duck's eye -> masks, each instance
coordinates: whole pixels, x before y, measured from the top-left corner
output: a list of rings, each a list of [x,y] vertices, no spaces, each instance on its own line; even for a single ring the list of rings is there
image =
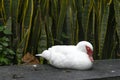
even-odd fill
[[[86,46],[87,51],[91,50],[90,49],[90,47]]]
[[[86,46],[87,53],[90,55],[94,54],[93,53],[93,52],[90,47]]]

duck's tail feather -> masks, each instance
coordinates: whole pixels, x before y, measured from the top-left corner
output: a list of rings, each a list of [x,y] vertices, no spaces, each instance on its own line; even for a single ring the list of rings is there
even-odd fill
[[[46,50],[41,53],[43,54],[36,54],[36,56],[40,56],[48,60],[49,60],[50,56],[50,52],[47,50]]]
[[[37,54],[34,56],[42,56],[42,54]]]

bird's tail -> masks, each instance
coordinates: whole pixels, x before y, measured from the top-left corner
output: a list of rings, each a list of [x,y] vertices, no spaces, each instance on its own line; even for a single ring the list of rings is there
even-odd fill
[[[36,54],[36,56],[40,56],[48,60],[49,60],[50,56],[50,52],[47,50],[46,50],[41,53],[43,54]]]
[[[42,54],[37,54],[34,56],[42,56]]]

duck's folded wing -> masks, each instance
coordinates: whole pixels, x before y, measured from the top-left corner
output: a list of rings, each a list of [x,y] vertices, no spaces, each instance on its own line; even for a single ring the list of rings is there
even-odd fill
[[[50,53],[58,54],[62,54],[65,55],[71,54],[75,52],[75,46],[67,46],[63,45],[65,46],[54,46],[48,49],[49,52],[50,50]]]

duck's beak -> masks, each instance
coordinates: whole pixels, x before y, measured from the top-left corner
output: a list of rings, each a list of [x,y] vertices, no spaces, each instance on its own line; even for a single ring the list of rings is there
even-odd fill
[[[94,61],[93,56],[89,56],[89,57],[92,63]]]
[[[88,53],[90,59],[93,63],[94,60],[92,54],[93,56],[93,51],[91,50],[89,50]]]
[[[94,60],[92,54],[93,56],[93,50],[89,48],[91,47],[86,46],[87,53],[89,57],[89,58],[93,63]]]
[[[94,60],[92,54],[93,56],[93,51],[91,49],[88,53],[90,59],[93,63]]]

